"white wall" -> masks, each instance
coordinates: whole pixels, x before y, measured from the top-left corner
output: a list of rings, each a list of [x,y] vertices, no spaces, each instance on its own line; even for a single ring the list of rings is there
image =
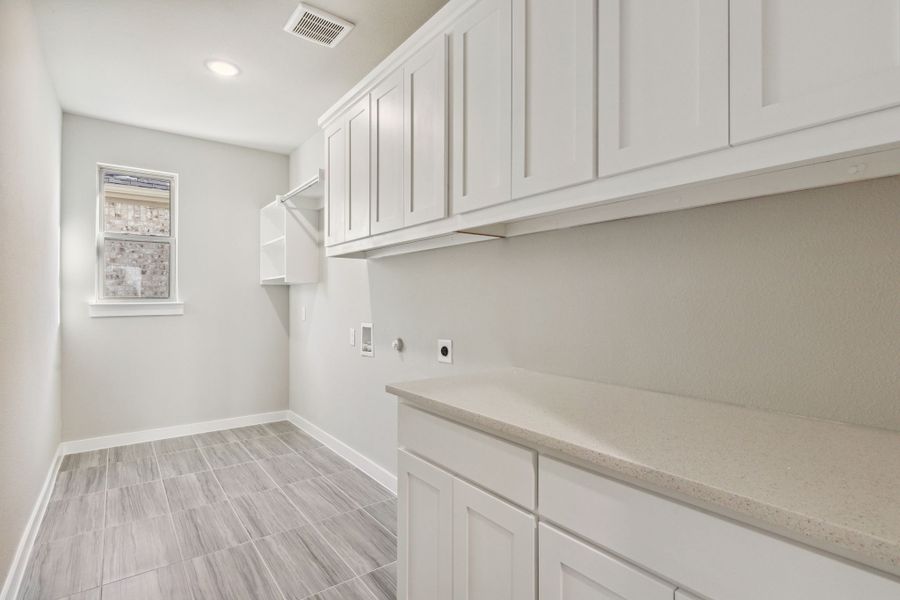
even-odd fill
[[[290,154],[289,161],[290,171],[291,187],[295,186],[315,176],[318,169],[324,167],[324,160],[323,156],[324,148],[324,132],[320,129],[316,134],[312,136],[303,144]]]
[[[286,409],[288,400],[288,298],[285,289],[259,286],[258,209],[287,188],[289,157],[66,114],[63,120],[62,218],[63,438],[67,440]],[[95,263],[96,165],[101,162],[179,173],[179,281],[186,312],[183,316],[153,317],[89,318],[88,304],[94,292]]]
[[[323,259],[323,282],[291,289],[291,408],[390,470],[395,469],[396,403],[382,390],[387,382],[512,365],[542,371],[812,416],[900,430],[900,234],[900,176],[526,236],[376,260]],[[370,320],[375,324],[375,357],[363,358],[347,343],[348,329]],[[438,365],[434,358],[437,337],[453,338],[455,365]],[[313,139],[301,152],[321,162],[321,139]],[[398,356],[389,345],[394,336],[404,338],[408,350]],[[299,319],[302,304],[308,309],[306,322]]]
[[[59,362],[59,237],[60,109],[40,51],[31,4],[25,0],[3,0],[0,4],[0,483],[0,586],[5,578],[19,541],[51,465],[60,437]]]

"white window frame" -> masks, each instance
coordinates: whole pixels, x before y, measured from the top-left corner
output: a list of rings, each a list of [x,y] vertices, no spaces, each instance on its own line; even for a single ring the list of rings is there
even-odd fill
[[[179,191],[178,174],[167,172],[97,162],[96,176],[95,269],[95,292],[94,299],[89,305],[90,317],[151,316],[183,315],[184,306],[180,299],[178,281],[178,197]],[[168,236],[140,235],[128,233],[106,233],[104,229],[104,200],[103,196],[104,174],[109,171],[170,180],[170,231]],[[170,242],[169,289],[171,296],[167,299],[122,298],[103,299],[104,267],[103,263],[104,242],[107,238],[120,239],[132,239],[136,241],[157,241],[163,239]]]

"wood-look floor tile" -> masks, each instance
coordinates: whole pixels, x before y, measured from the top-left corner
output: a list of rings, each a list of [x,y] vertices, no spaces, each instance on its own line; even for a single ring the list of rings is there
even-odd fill
[[[67,471],[95,467],[101,467],[106,465],[108,449],[71,454],[64,456],[60,466],[59,471]]]
[[[217,469],[253,461],[253,458],[239,442],[230,443],[201,448],[201,451],[209,462],[213,469]]]
[[[107,486],[111,489],[145,483],[156,480],[160,478],[157,462],[155,457],[152,456],[132,461],[116,462],[110,463],[108,469],[108,479]]]
[[[242,495],[266,490],[276,486],[269,476],[255,463],[247,463],[216,470],[215,473],[225,492],[230,497],[236,497]]]
[[[174,513],[173,517],[178,540],[185,559],[212,553],[224,549],[236,546],[249,541],[248,534],[237,518],[228,502],[221,502]]]
[[[366,506],[392,499],[396,496],[359,470],[355,468],[330,475],[328,479],[334,483],[348,496],[361,506]]]
[[[60,472],[57,477],[50,500],[60,500],[95,493],[104,490],[106,486],[106,466],[105,466]]]
[[[108,490],[107,495],[107,527],[168,513],[168,508],[164,489],[160,480],[148,483]]]
[[[167,479],[163,481],[171,510],[177,512],[225,500],[226,497],[213,473],[209,471],[203,471],[178,477]]]
[[[166,454],[198,448],[193,435],[158,440],[151,443],[158,457],[159,456]]]
[[[265,424],[265,427],[271,431],[275,435],[298,431],[301,431],[297,427],[288,421],[280,421],[277,422]]]
[[[395,498],[384,502],[372,505],[366,507],[365,510],[383,526],[395,536],[397,535],[397,502]]]
[[[361,578],[366,584],[378,600],[396,600],[397,594],[397,566],[395,562],[391,564],[364,575]]]
[[[99,587],[101,575],[101,563],[102,531],[98,530],[41,545],[34,550],[19,593],[19,600],[51,600]]]
[[[223,430],[221,431],[216,431],[199,434],[193,436],[197,446],[202,448],[205,447],[230,443],[239,441],[238,437],[230,430]]]
[[[154,456],[152,444],[148,442],[141,443],[116,447],[109,449],[109,454],[108,459],[110,463],[117,462],[127,462],[134,461]]]
[[[278,585],[288,600],[301,600],[352,578],[353,574],[344,562],[310,526],[285,532],[259,540],[255,542]]]
[[[189,450],[165,454],[158,456],[159,467],[161,475],[164,479],[202,471],[210,469],[199,449],[189,449]]]
[[[307,521],[289,501],[281,490],[275,488],[261,492],[237,497],[232,500],[233,507],[239,518],[246,528],[252,538],[258,538],[308,525]]]
[[[305,459],[323,475],[327,475],[354,468],[352,465],[327,447],[322,446],[314,449],[300,452],[300,455]]]
[[[323,477],[306,480],[287,485],[283,488],[288,497],[301,511],[310,522],[315,523],[355,509],[359,507],[344,494],[332,483]]]
[[[268,437],[254,438],[242,441],[242,443],[249,453],[256,459],[264,459],[293,453],[293,450],[275,436],[266,436]]]
[[[45,543],[104,528],[105,492],[96,493],[53,502],[49,503],[35,543],[39,545]]]
[[[103,571],[103,583],[105,584],[179,562],[181,557],[169,514],[157,517],[135,521],[105,529]]]
[[[324,591],[310,598],[310,600],[375,600],[375,598],[367,586],[359,579],[354,579]]]
[[[185,564],[187,575],[195,600],[281,600],[281,596],[266,568],[251,544],[247,544],[194,559]]]
[[[83,592],[69,596],[59,599],[60,600],[100,600],[101,596],[101,588],[94,588],[94,589]]]
[[[358,510],[334,517],[319,524],[318,528],[322,535],[347,563],[357,575],[363,575],[381,567],[396,561],[396,538],[388,532],[363,510]]]
[[[310,450],[322,446],[323,444],[314,438],[300,431],[294,431],[278,435],[277,437],[295,451],[299,453],[306,450]]]
[[[285,486],[295,482],[318,477],[320,476],[319,472],[300,456],[292,453],[291,454],[263,460],[259,461],[259,465],[272,477],[279,486]]]
[[[183,563],[174,564],[102,586],[103,600],[192,600],[192,598]]]
[[[263,425],[252,425],[228,430],[240,440],[250,439],[260,437],[265,437],[271,435],[271,432]]]

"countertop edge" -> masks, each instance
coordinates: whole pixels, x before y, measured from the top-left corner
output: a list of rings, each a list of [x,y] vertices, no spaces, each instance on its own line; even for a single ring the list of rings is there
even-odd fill
[[[412,405],[463,424],[541,451],[549,450],[559,458],[571,460],[575,465],[624,482],[660,495],[790,540],[895,576],[900,576],[900,562],[892,558],[900,556],[900,544],[799,513],[688,479],[660,471],[651,466],[621,459],[574,444],[479,413],[447,404],[393,385],[385,386],[386,391]],[[852,545],[835,542],[836,539],[853,539],[856,543]]]

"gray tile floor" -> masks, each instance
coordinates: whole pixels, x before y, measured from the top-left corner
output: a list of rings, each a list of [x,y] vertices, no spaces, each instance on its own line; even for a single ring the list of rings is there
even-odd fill
[[[24,600],[396,600],[396,497],[371,479],[287,421],[145,443],[65,456],[18,597]]]

